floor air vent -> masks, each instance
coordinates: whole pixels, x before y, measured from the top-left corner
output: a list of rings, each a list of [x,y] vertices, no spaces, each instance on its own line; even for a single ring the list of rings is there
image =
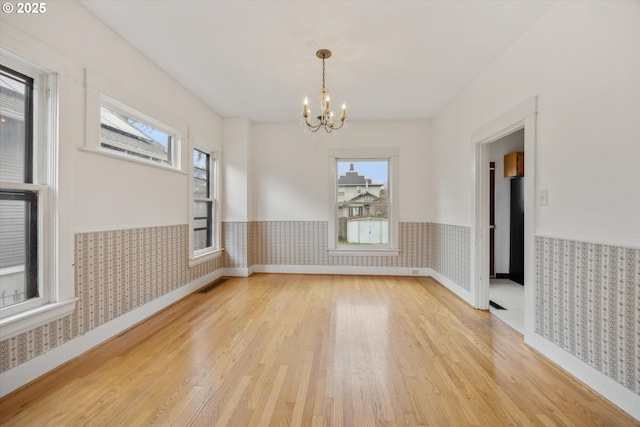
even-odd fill
[[[501,310],[506,310],[506,308],[505,308],[491,300],[489,302],[490,306],[496,309]]]
[[[197,293],[207,293],[219,285],[229,280],[225,278],[221,278],[217,280],[200,289]]]

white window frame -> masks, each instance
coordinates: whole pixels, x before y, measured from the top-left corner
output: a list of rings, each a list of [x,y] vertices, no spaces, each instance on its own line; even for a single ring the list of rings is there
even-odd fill
[[[220,152],[195,140],[189,147],[189,222],[189,265],[192,266],[219,257],[222,253],[223,249],[221,246],[221,220],[220,191],[221,187],[220,178],[220,166],[221,156]],[[199,201],[210,201],[212,205],[212,246],[198,250],[193,249],[195,245],[194,226],[194,202]],[[210,181],[209,189],[210,193],[208,198],[196,198],[194,195],[194,150],[198,150],[209,155]]]
[[[59,281],[58,238],[58,153],[59,149],[58,134],[58,74],[7,49],[0,47],[0,59],[3,65],[34,79],[33,162],[33,183],[1,183],[1,188],[36,192],[38,200],[38,297],[0,309],[0,341],[9,338],[69,314],[75,309],[75,296],[69,297],[68,289],[61,289]]]
[[[398,236],[398,205],[399,149],[395,148],[342,148],[328,150],[329,174],[329,203],[328,246],[327,250],[330,255],[374,256],[395,256],[399,255]],[[372,245],[355,247],[348,245],[340,245],[337,240],[337,232],[336,227],[338,211],[338,179],[337,166],[338,162],[377,161],[382,160],[388,161],[389,169],[388,174],[389,178],[388,189],[389,196],[388,201],[389,229],[388,244],[384,245]]]
[[[169,155],[170,163],[166,165],[155,161],[136,156],[107,147],[102,146],[102,139],[98,135],[97,151],[111,156],[158,167],[181,171],[181,133],[177,130],[165,124],[142,113],[133,108],[106,95],[101,93],[99,99],[98,126],[101,127],[101,107],[105,107],[113,111],[117,112],[133,119],[142,124],[152,127],[169,135],[172,139],[169,149]]]

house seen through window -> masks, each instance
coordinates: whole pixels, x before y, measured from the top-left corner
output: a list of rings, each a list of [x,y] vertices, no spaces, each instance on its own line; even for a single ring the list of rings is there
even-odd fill
[[[115,152],[119,154],[162,165],[178,168],[174,154],[177,149],[177,132],[172,129],[141,114],[132,109],[107,98],[103,96],[100,112],[100,148]]]
[[[351,160],[337,159],[336,218],[337,245],[349,245],[363,248],[368,246],[385,247],[389,244],[389,161],[385,159],[351,161]]]

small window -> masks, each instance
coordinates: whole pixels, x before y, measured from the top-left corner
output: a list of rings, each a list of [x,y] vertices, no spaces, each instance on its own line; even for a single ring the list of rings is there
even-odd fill
[[[192,229],[191,238],[191,259],[209,259],[208,255],[216,252],[219,248],[220,236],[219,237],[220,224],[218,200],[218,175],[217,154],[204,146],[199,146],[192,151],[193,160],[192,165],[192,187],[191,191],[192,209],[191,225]]]
[[[102,149],[110,150],[117,153],[137,159],[171,167],[180,168],[176,156],[178,152],[178,132],[159,122],[102,95],[100,111],[100,145]]]

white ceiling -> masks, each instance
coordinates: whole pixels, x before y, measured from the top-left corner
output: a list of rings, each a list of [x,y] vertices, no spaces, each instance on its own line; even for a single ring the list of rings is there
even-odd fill
[[[527,29],[551,5],[551,1],[493,1],[211,1],[85,0],[80,3],[223,117],[244,117],[256,122],[299,121],[303,98],[308,95],[312,112],[319,111],[317,93],[321,86],[322,62],[314,54],[320,48],[330,49],[334,55],[326,61],[326,86],[330,91],[335,111],[345,100],[350,120],[390,120],[432,118]]]

